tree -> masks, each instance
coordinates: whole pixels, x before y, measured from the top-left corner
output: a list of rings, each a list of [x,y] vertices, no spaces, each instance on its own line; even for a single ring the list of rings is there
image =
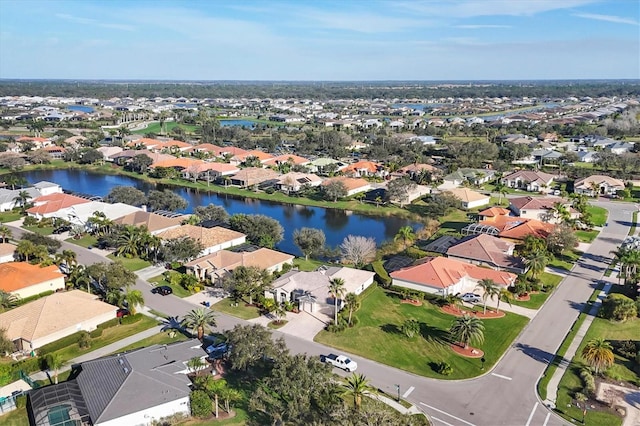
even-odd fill
[[[303,228],[294,230],[293,237],[294,243],[298,246],[305,256],[305,259],[308,260],[309,256],[322,250],[326,243],[326,239],[324,231],[320,229],[303,227]]]
[[[126,302],[127,307],[133,316],[136,312],[136,307],[144,305],[144,298],[142,292],[139,290],[128,290],[124,295],[124,299]]]
[[[103,154],[95,149],[91,148],[88,148],[82,155],[79,161],[82,164],[93,164],[99,161],[103,161],[104,159]]]
[[[402,325],[401,328],[402,333],[406,335],[408,338],[412,338],[417,334],[420,332],[420,325],[417,320],[412,319],[408,319],[410,320],[405,320]]]
[[[27,262],[32,258],[36,251],[36,246],[32,241],[22,239],[18,244],[15,250],[15,254],[19,257],[18,258]]]
[[[142,248],[141,245],[142,239],[141,235],[143,230],[133,225],[125,225],[118,233],[116,241],[116,246],[115,255],[130,258],[138,257],[139,254]]]
[[[12,232],[8,226],[4,225],[0,225],[0,243],[8,242],[12,237],[13,236]]]
[[[394,241],[402,240],[404,244],[404,249],[408,248],[409,244],[414,241],[416,236],[412,227],[407,225],[400,228],[397,233],[394,237]]]
[[[345,281],[341,278],[336,278],[329,281],[329,293],[334,299],[334,324],[337,324],[338,309],[338,302],[340,298],[346,293],[345,286]]]
[[[588,341],[583,349],[581,355],[592,368],[594,368],[596,375],[601,371],[610,367],[614,364],[615,359],[611,344],[602,338],[598,338]]]
[[[391,180],[387,185],[387,195],[390,201],[395,201],[399,202],[401,209],[408,202],[411,192],[415,190],[417,186],[415,182],[411,180],[407,177]]]
[[[229,219],[229,215],[223,207],[212,204],[207,205],[209,206],[197,206],[195,209],[195,213],[201,221],[210,221],[222,223],[227,223]]]
[[[532,278],[532,279],[537,280],[540,274],[543,272],[550,260],[549,255],[546,250],[542,250],[537,252],[531,253],[524,259],[524,263],[528,268],[528,272]]]
[[[455,320],[449,331],[454,340],[461,343],[466,350],[469,344],[474,342],[481,343],[484,341],[484,325],[481,320],[475,317],[465,314]]]
[[[190,407],[192,416],[197,417],[209,417],[211,413],[211,406],[212,402],[209,396],[205,391],[201,390],[195,390],[190,393],[189,400]]]
[[[87,219],[87,223],[92,230],[92,233],[98,236],[102,236],[109,231],[114,224],[114,222],[106,216],[103,212],[95,211],[92,216]]]
[[[54,352],[47,355],[46,359],[46,363],[49,370],[53,370],[54,374],[54,384],[58,384],[58,378],[59,370],[64,364],[62,357],[59,353]]]
[[[340,246],[342,256],[343,260],[354,265],[358,268],[371,261],[374,259],[377,247],[374,239],[361,236],[348,235],[343,241]]]
[[[494,186],[494,192],[498,193],[499,197],[499,203],[497,204],[501,204],[503,196],[506,196],[508,193],[508,189],[506,185],[502,182],[500,178],[499,178],[495,181]]]
[[[187,209],[188,203],[186,200],[175,193],[168,189],[162,190],[164,191],[154,190],[149,191],[147,200],[149,208],[153,211],[162,210],[175,211]]]
[[[231,410],[231,403],[233,403],[242,400],[242,394],[238,390],[228,387],[224,387],[220,392],[220,397],[224,402],[224,410],[229,414]]]
[[[185,327],[196,331],[198,339],[201,341],[203,340],[205,331],[209,332],[211,328],[216,326],[215,312],[204,308],[199,308],[192,310],[186,314],[182,322]]]
[[[335,202],[340,198],[345,198],[348,194],[347,188],[343,182],[338,180],[332,180],[323,186],[322,192],[325,199]]]
[[[27,240],[32,242],[33,244],[45,246],[49,254],[55,254],[59,250],[61,246],[61,242],[53,238],[35,233],[27,232],[22,235],[21,240]]]
[[[514,297],[512,292],[505,288],[500,288],[498,297],[497,302],[497,306],[496,308],[497,312],[501,312],[499,310],[500,302],[503,301],[507,302],[510,307],[512,306],[511,301]]]
[[[219,398],[222,393],[227,386],[227,383],[225,379],[215,379],[210,375],[205,376],[196,378],[195,383],[196,388],[205,391],[209,397],[214,399],[214,409],[215,417],[218,418],[219,416]]]
[[[356,294],[351,292],[347,293],[344,300],[347,305],[347,307],[349,311],[348,320],[348,325],[351,326],[353,313],[357,311],[360,307],[360,303],[358,298]]]
[[[362,398],[365,395],[373,392],[375,390],[369,385],[368,381],[364,375],[356,373],[352,373],[352,375],[346,378],[346,382],[342,386],[344,390],[345,395],[353,397],[354,405],[355,409],[359,410],[361,406]]]
[[[183,237],[166,240],[161,249],[162,257],[169,262],[184,262],[197,257],[204,248],[200,241],[184,235]]]
[[[130,287],[135,283],[137,276],[135,273],[129,270],[120,262],[116,261],[111,263],[97,263],[87,266],[85,270],[88,277],[92,278],[99,289],[105,293],[110,289],[119,290]]]
[[[3,356],[10,356],[8,355],[14,352],[14,346],[13,341],[9,338],[7,336],[7,330],[5,329],[1,329],[0,327],[0,354],[3,354]]]
[[[608,294],[602,304],[602,307],[600,313],[602,317],[616,321],[625,321],[634,318],[638,315],[638,308],[632,299],[622,294],[617,293]]]
[[[237,325],[230,331],[226,333],[227,341],[228,345],[234,349],[229,354],[229,359],[232,369],[246,371],[255,367],[263,363],[268,358],[279,360],[287,351],[286,345],[283,339],[272,340],[270,331],[261,325],[257,324],[252,324],[248,325]]]
[[[231,229],[245,234],[250,242],[265,247],[272,248],[282,240],[284,235],[284,229],[277,220],[265,215],[258,215],[236,214],[231,217],[229,221]]]
[[[44,149],[41,148],[34,151],[31,151],[28,156],[29,160],[32,164],[39,164],[50,163],[51,159],[49,152]]]
[[[16,307],[19,301],[18,297],[11,293],[7,292],[3,290],[0,290],[0,308],[2,311],[10,309]]]
[[[547,247],[550,252],[557,255],[562,254],[565,250],[569,250],[576,246],[578,242],[578,239],[573,229],[573,227],[566,223],[561,223],[563,224],[556,225],[550,234],[546,237]]]
[[[126,186],[114,186],[105,198],[105,200],[111,203],[121,203],[128,204],[134,206],[139,206],[143,205],[147,203],[147,198],[143,191],[137,189],[132,187]]]
[[[31,195],[25,190],[21,190],[23,191],[19,191],[18,195],[14,198],[14,200],[18,205],[23,213],[24,213],[26,207],[28,202],[28,200],[32,198]]]
[[[223,281],[223,286],[228,290],[233,293],[235,298],[240,298],[249,297],[249,305],[252,305],[254,297],[261,296],[271,283],[272,279],[271,274],[267,271],[254,266],[247,267],[245,266],[237,266],[231,273],[226,275]]]
[[[486,315],[486,307],[487,301],[490,297],[492,301],[495,296],[499,296],[500,292],[500,289],[493,280],[489,279],[483,279],[478,282],[476,289],[484,291],[482,297],[484,305],[484,312]]]

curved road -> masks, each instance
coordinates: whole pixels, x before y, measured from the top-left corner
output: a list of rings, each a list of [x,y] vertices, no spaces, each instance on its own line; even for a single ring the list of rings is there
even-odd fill
[[[359,357],[353,357],[359,364],[359,372],[367,376],[372,385],[392,395],[396,395],[398,384],[402,395],[429,415],[435,423],[450,426],[481,426],[506,425],[510,426],[555,425],[570,424],[554,414],[539,400],[535,388],[538,380],[594,290],[595,282],[601,278],[610,260],[610,251],[615,250],[627,234],[636,205],[628,203],[595,202],[609,211],[608,225],[574,267],[570,275],[565,278],[535,317],[527,326],[493,369],[480,377],[462,381],[445,381],[425,378]],[[173,296],[164,297],[150,293],[151,287],[146,281],[139,279],[135,286],[143,292],[147,306],[162,313],[180,317],[194,308],[193,304]],[[274,336],[284,336],[290,351],[315,355],[331,352],[331,348],[293,336],[275,332]],[[88,264],[105,261],[101,254],[64,242],[62,248],[76,251],[79,263]],[[245,321],[219,313],[218,324],[220,329],[228,329]],[[14,235],[18,237],[23,230],[13,227]]]

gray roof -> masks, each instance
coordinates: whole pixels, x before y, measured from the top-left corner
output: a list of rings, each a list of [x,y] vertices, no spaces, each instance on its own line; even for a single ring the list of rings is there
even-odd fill
[[[59,187],[61,185],[58,185],[58,184],[46,181],[41,181],[33,185],[35,188],[39,189],[55,187]]]
[[[12,190],[4,188],[0,189],[0,204],[4,204],[4,203],[13,201],[17,197],[21,191],[26,191],[32,199],[39,197],[41,194],[37,189],[33,187],[18,189]]]

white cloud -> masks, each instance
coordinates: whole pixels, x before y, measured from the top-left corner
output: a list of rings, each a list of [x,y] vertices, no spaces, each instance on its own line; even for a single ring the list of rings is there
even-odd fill
[[[126,31],[135,31],[136,28],[130,25],[106,22],[102,22],[96,19],[80,17],[72,15],[60,13],[58,13],[54,16],[67,21],[85,25],[90,25],[97,26],[105,28]]]
[[[588,19],[604,21],[614,23],[633,25],[637,26],[640,25],[638,21],[634,20],[634,19],[616,16],[608,15],[597,14],[583,13],[578,14],[574,14],[573,16]]]

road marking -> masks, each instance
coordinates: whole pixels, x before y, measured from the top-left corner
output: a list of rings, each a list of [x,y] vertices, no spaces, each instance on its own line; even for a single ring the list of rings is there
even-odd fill
[[[402,396],[403,398],[407,398],[415,388],[416,387],[411,386]]]
[[[531,422],[538,405],[540,404],[537,402],[536,402],[525,425],[526,426],[530,426],[530,424]]]
[[[458,417],[457,417],[446,412],[426,404],[422,402],[420,402],[420,404],[426,407],[445,415],[457,420],[470,426],[477,426],[473,424]]]
[[[432,419],[436,421],[440,422],[448,426],[455,426],[451,424],[440,419],[436,417],[431,416]]]
[[[511,381],[512,379],[513,378],[509,377],[495,373],[491,373],[491,375],[507,380]]]
[[[544,426],[546,426],[549,420],[551,414],[552,413],[548,412],[544,422],[543,425]]]

